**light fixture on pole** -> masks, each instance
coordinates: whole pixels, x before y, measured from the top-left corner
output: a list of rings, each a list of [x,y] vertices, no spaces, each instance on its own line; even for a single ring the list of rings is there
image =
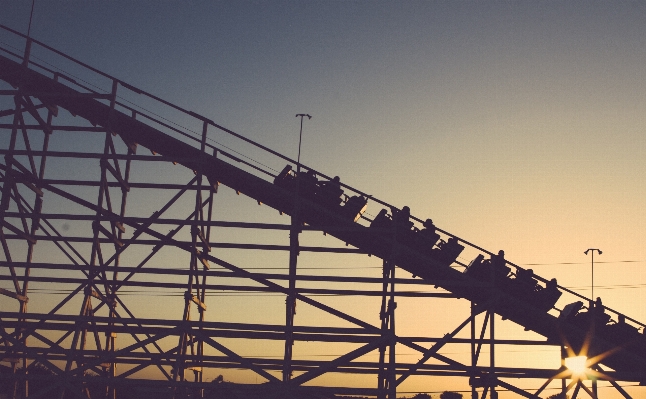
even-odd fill
[[[309,120],[310,118],[311,120],[312,116],[308,114],[297,114],[296,117],[300,117],[301,119],[300,129],[299,140],[299,145],[297,163],[297,173],[300,172],[300,168],[301,164],[300,163],[301,145],[302,139],[303,121],[303,117],[307,116]]]
[[[600,256],[603,252],[599,249],[595,248],[589,248],[583,253],[587,255],[590,251],[591,253],[591,271],[592,275],[591,286],[592,291],[591,294],[591,299],[594,300],[594,253],[596,250]]]

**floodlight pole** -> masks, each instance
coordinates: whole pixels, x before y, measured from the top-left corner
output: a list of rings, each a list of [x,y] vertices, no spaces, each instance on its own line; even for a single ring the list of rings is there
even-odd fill
[[[297,163],[297,173],[300,172],[300,168],[301,164],[300,165],[301,145],[302,141],[303,121],[303,117],[307,116],[309,120],[310,118],[311,120],[312,116],[308,114],[297,114],[296,117],[300,117],[301,119],[300,124],[299,145]]]
[[[596,250],[600,256],[603,252],[599,249],[595,248],[589,248],[583,253],[587,255],[591,250],[591,291],[592,289],[591,295],[591,299],[594,300],[594,253]]]

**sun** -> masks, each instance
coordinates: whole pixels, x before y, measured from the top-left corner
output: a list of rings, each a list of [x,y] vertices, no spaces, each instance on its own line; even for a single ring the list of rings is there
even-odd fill
[[[565,359],[565,365],[567,369],[571,371],[573,375],[580,376],[578,377],[585,375],[586,371],[589,371],[587,366],[588,360],[586,356],[575,356],[573,357],[569,357]]]

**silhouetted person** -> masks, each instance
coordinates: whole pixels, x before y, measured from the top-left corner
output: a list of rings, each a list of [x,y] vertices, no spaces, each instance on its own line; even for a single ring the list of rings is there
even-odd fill
[[[494,261],[501,262],[505,262],[504,257],[504,250],[499,250],[498,254],[497,255],[493,255],[491,256],[492,264]]]
[[[512,268],[506,266],[506,261],[504,257],[504,251],[500,250],[497,255],[492,255],[488,262],[491,269],[489,270],[498,278],[503,277],[507,277]]]
[[[318,181],[316,174],[313,170],[308,170],[306,173],[298,175],[297,177],[299,180],[300,187],[299,188],[301,195],[304,195],[308,197],[313,197],[316,193]]]
[[[392,222],[391,221],[387,214],[387,210],[385,209],[381,209],[377,216],[374,219],[371,224],[371,227],[380,228],[386,228],[390,226]]]
[[[516,272],[516,279],[523,289],[529,291],[526,293],[530,293],[533,291],[537,284],[536,280],[533,277],[533,269],[524,269],[518,268]]]
[[[559,298],[562,294],[558,289],[557,280],[554,278],[546,282],[545,289],[537,291],[539,292],[537,305],[541,310],[546,311],[550,310],[555,304]]]
[[[440,244],[440,251],[438,257],[448,265],[449,265],[455,261],[464,248],[465,247],[459,244],[459,239],[455,237],[449,237],[447,241]]]
[[[335,176],[332,180],[319,183],[320,189],[321,199],[325,205],[334,206],[339,205],[342,201],[343,190],[341,189],[340,180],[339,176]]]
[[[423,224],[424,228],[422,231],[422,232],[435,233],[436,228],[433,223],[432,219],[426,219],[425,223],[424,221]]]
[[[410,214],[410,209],[408,206],[404,206],[401,210],[395,213],[395,221],[398,226],[405,226],[409,224]]]
[[[557,289],[557,279],[555,278],[553,278],[547,282],[546,283],[546,289],[551,290]]]
[[[414,246],[414,242],[415,238],[411,229],[413,227],[413,223],[410,219],[410,209],[408,206],[404,206],[401,210],[394,213],[394,218],[396,233],[397,241],[405,245]]]
[[[432,219],[427,219],[423,224],[424,228],[420,230],[415,238],[415,241],[419,250],[430,255],[432,253],[432,249],[440,238],[439,234],[436,233],[436,228],[433,223]]]
[[[602,303],[602,301],[600,297],[597,297],[594,304],[594,308],[596,312],[596,313],[600,314],[604,312],[605,309]]]
[[[341,191],[340,179],[339,176],[335,176],[332,180],[326,181],[321,181],[319,184],[323,190],[333,192]]]
[[[490,258],[491,265],[494,270],[502,270],[504,267],[505,269],[506,261],[504,257],[504,251],[500,250],[497,255],[491,255],[491,260]]]
[[[292,169],[291,165],[286,165],[280,173],[274,178],[274,183],[284,188],[293,189],[293,184],[291,184],[294,177],[291,173]]]

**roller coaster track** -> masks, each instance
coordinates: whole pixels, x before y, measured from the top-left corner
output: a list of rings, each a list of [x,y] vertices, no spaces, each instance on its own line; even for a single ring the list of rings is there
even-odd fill
[[[562,312],[555,309],[546,310],[529,299],[520,298],[513,290],[508,289],[515,279],[508,276],[506,284],[492,273],[491,278],[477,279],[432,255],[402,241],[395,228],[369,227],[365,215],[357,222],[352,215],[344,214],[341,206],[327,206],[306,195],[302,187],[291,190],[274,182],[276,175],[265,167],[206,140],[206,129],[215,128],[292,165],[297,165],[293,160],[220,126],[206,118],[166,102],[114,78],[112,93],[99,93],[81,85],[72,78],[34,61],[28,61],[29,50],[20,55],[4,49],[5,55],[0,57],[0,78],[14,88],[0,94],[15,96],[21,107],[37,118],[35,108],[44,108],[54,112],[61,108],[119,137],[132,151],[141,146],[171,162],[179,164],[206,178],[214,190],[221,184],[292,217],[291,231],[297,233],[303,229],[321,230],[363,253],[383,259],[386,265],[394,265],[475,304],[475,313],[486,311],[493,312],[545,337],[548,342],[573,348],[576,352],[587,345],[589,356],[599,355],[598,363],[609,367],[633,381],[643,381],[646,370],[646,338],[636,332],[645,325],[611,309],[595,309],[591,300],[560,287],[560,291],[577,296],[588,308],[587,313],[577,307],[568,318],[572,305]],[[162,120],[166,133],[144,119],[117,96],[117,89],[143,94],[201,121],[204,133],[201,138],[192,138]],[[29,239],[29,234],[4,221],[9,217],[7,199],[11,194],[11,182],[23,183],[35,192],[52,191],[73,201],[82,201],[61,191],[55,184],[40,180],[35,171],[24,167],[11,157],[21,155],[20,150],[2,150],[6,161],[2,166],[3,180],[3,226],[8,229],[7,233]],[[145,221],[126,217],[105,207],[82,203],[97,212],[97,220],[143,231],[174,246],[193,252],[190,245],[160,235],[149,229]],[[394,216],[402,211],[387,203],[348,186],[342,185],[345,190],[365,199],[370,210],[385,208]],[[438,228],[444,239],[452,238],[475,253],[491,259],[492,253]],[[593,315],[606,311],[612,316],[612,322],[595,326]],[[344,317],[370,333],[379,333],[379,329],[348,316]],[[221,259],[202,253],[198,260],[223,264]],[[533,276],[538,282],[538,290],[544,290],[549,283],[544,277]],[[15,325],[9,322],[13,315],[5,311],[2,316],[5,329]],[[331,178],[302,164],[303,171],[311,170],[327,182]],[[20,289],[2,294],[21,300]],[[98,226],[104,236],[116,240],[114,233]],[[19,264],[8,259],[1,266],[18,268]],[[104,168],[117,177],[121,174],[109,165]],[[517,274],[522,268],[510,263],[506,263]],[[16,320],[28,320],[27,314],[15,315]],[[82,66],[104,76],[109,77],[99,71],[77,62]],[[286,293],[296,299],[295,290],[288,288]],[[307,378],[294,377],[294,383],[302,383]],[[127,188],[127,183],[118,178],[118,183]],[[421,223],[422,219],[411,217],[412,222]],[[30,99],[38,99],[42,105],[34,104]],[[591,322],[587,324],[581,322],[586,316]],[[453,258],[450,262],[455,266],[460,263]],[[49,50],[70,58],[40,43]],[[292,325],[292,334],[300,334]],[[5,345],[11,340],[5,333]],[[292,242],[292,247],[298,248],[298,242]],[[303,296],[298,296],[298,300],[308,300]],[[269,375],[261,370],[256,370],[262,375]],[[580,310],[579,318],[572,317]],[[199,299],[191,298],[199,306]],[[225,328],[214,324],[212,328]]]

